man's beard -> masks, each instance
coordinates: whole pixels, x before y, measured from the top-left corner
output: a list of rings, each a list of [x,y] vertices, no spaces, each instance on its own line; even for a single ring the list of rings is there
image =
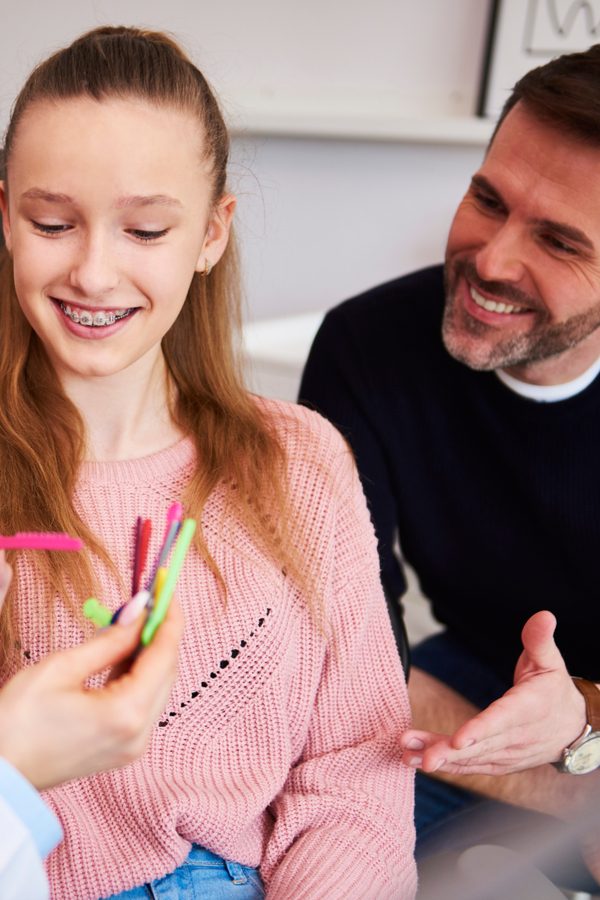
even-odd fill
[[[560,355],[576,346],[600,326],[600,299],[591,309],[568,318],[560,324],[552,324],[547,321],[547,314],[536,300],[509,284],[494,281],[486,282],[480,279],[473,263],[466,259],[446,263],[444,275],[445,287],[445,305],[442,328],[443,341],[449,353],[457,360],[476,370],[506,369],[543,361]],[[462,312],[457,303],[455,296],[458,280],[464,276],[475,288],[501,301],[511,302],[533,311],[540,321],[531,325],[528,331],[502,337],[497,329]]]

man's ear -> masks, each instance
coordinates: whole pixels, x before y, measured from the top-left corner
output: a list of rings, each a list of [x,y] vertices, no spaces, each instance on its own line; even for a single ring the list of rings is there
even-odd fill
[[[9,252],[11,251],[11,233],[8,209],[8,198],[6,182],[0,180],[0,212],[2,219],[2,226],[4,241]]]
[[[235,196],[227,194],[220,199],[211,212],[206,233],[196,267],[196,272],[205,273],[215,266],[225,251],[229,238],[232,221],[237,202]]]

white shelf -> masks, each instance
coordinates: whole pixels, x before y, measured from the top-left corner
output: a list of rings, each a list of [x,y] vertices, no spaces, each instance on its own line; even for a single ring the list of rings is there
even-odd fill
[[[261,320],[245,324],[243,331],[243,342],[246,378],[250,388],[259,394],[291,401],[296,401],[302,371],[315,335],[324,317],[323,310],[304,314]]]
[[[433,143],[483,146],[489,141],[495,124],[493,120],[468,116],[405,117],[352,115],[334,115],[293,113],[286,115],[265,111],[248,112],[230,127],[233,134],[240,136],[253,136],[257,135],[289,137],[424,143]]]

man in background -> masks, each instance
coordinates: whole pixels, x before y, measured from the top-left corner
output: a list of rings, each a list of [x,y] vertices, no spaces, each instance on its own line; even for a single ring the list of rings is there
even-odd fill
[[[551,732],[557,761],[586,725],[585,701],[566,673],[600,682],[598,553],[600,546],[600,251],[600,44],[585,53],[565,56],[527,74],[515,85],[483,161],[459,206],[449,232],[445,263],[380,286],[335,308],[326,317],[311,351],[301,386],[300,398],[322,412],[344,432],[354,450],[378,536],[383,583],[393,603],[407,586],[395,543],[414,569],[443,631],[413,649],[409,688],[417,730],[451,735],[510,688],[524,621],[541,609],[550,610],[559,622],[555,637],[566,666],[548,703],[556,714],[539,722],[539,730]],[[420,856],[449,845],[446,824],[487,799],[493,827],[514,834],[512,811],[517,806],[526,832],[535,824],[577,817],[591,784],[546,764],[500,777],[446,772],[441,757],[437,772],[417,775],[417,851]],[[534,643],[551,641],[553,618],[533,619]],[[415,734],[407,761],[419,766],[419,737]],[[555,877],[573,881],[579,876],[562,869]],[[587,862],[600,874],[587,847]]]

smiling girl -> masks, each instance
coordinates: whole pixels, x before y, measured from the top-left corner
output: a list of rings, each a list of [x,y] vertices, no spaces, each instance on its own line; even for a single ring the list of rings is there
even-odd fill
[[[66,840],[49,858],[48,873],[56,900],[153,897],[318,898],[413,897],[415,888],[411,772],[400,764],[397,738],[410,724],[406,689],[380,586],[374,534],[350,453],[338,434],[318,416],[300,408],[251,396],[242,386],[232,338],[239,323],[237,274],[231,224],[236,201],[226,187],[228,137],[218,106],[202,75],[168,36],[136,29],[104,27],[84,35],[35,69],[17,100],[6,137],[0,198],[6,244],[0,277],[0,534],[35,529],[68,531],[85,539],[88,555],[24,554],[13,560],[16,578],[1,623],[4,652],[3,678],[55,649],[81,642],[86,632],[80,602],[94,588],[113,611],[126,601],[136,515],[162,522],[171,502],[180,499],[202,527],[179,580],[178,596],[186,615],[179,676],[143,758],[127,767],[64,785],[45,794],[62,823]],[[152,540],[151,555],[158,549],[160,527]]]

